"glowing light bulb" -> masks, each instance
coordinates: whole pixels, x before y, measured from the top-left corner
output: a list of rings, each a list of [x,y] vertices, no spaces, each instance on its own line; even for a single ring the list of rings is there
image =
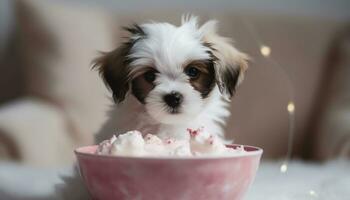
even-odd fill
[[[285,163],[281,165],[280,169],[281,173],[285,173],[287,171],[288,167],[286,163]]]
[[[289,102],[287,106],[287,109],[289,113],[294,113],[295,109],[295,104],[293,102]]]
[[[260,47],[260,51],[261,53],[264,57],[268,57],[271,53],[271,48],[265,45],[263,45]]]
[[[309,193],[310,196],[314,197],[318,197],[317,193],[313,190],[310,190]]]

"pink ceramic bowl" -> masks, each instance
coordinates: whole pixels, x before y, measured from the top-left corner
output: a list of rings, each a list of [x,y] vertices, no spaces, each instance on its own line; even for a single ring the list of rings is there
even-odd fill
[[[89,146],[80,148],[75,151],[78,161],[81,174],[90,193],[93,199],[98,200],[237,200],[241,199],[253,181],[257,170],[262,153],[262,149],[250,146],[244,146],[247,153],[243,155],[233,155],[229,157],[193,158],[146,158],[103,156],[93,154],[98,146]],[[232,145],[228,147],[236,148],[239,145]]]

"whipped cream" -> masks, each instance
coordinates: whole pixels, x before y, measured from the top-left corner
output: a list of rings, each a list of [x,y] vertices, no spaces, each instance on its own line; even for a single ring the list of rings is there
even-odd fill
[[[188,129],[187,130],[190,136],[188,140],[177,140],[172,138],[162,139],[152,134],[142,135],[142,133],[136,130],[127,132],[111,138],[100,143],[95,154],[104,155],[127,156],[136,156],[140,157],[144,156],[159,157],[175,156],[173,157],[206,156],[215,156],[237,154],[245,152],[243,147],[231,148],[227,147],[222,141],[221,139],[204,131],[205,129],[201,128],[196,130]]]

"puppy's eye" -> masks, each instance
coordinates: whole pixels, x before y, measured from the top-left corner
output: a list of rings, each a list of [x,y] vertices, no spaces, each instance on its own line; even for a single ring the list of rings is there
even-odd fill
[[[156,76],[155,74],[156,72],[152,70],[151,70],[149,71],[148,71],[143,75],[145,80],[150,83],[151,83],[155,80]]]
[[[185,73],[191,78],[194,79],[198,77],[200,73],[200,70],[198,69],[194,66],[191,65],[189,66],[185,69]]]

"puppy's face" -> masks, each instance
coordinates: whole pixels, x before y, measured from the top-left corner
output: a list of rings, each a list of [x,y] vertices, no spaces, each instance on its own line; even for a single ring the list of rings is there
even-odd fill
[[[137,25],[127,29],[131,34],[129,40],[117,49],[97,59],[96,63],[105,81],[112,91],[114,99],[117,103],[123,101],[129,90],[145,107],[150,116],[161,123],[170,124],[184,123],[194,118],[203,110],[215,87],[218,87],[224,96],[229,97],[233,95],[236,86],[241,79],[246,67],[246,57],[232,46],[227,39],[217,35],[215,31],[215,23],[211,20],[198,29],[196,17],[184,19],[179,27],[166,23],[156,23]]]

